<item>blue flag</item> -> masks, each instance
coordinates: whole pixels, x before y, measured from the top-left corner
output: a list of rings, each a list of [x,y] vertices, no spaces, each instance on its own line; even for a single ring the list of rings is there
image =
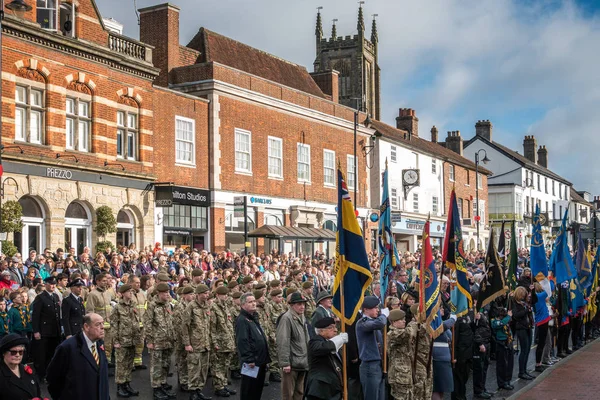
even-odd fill
[[[465,259],[461,224],[455,190],[453,189],[451,193],[448,218],[446,225],[446,232],[443,251],[443,260],[448,268],[453,271],[453,276],[456,280],[456,287],[451,293],[451,301],[455,308],[454,312],[458,318],[468,313],[468,309],[472,307],[472,298],[470,292],[470,285],[467,278],[466,263]]]
[[[585,294],[588,288],[592,286],[592,269],[586,245],[580,233],[578,240],[578,244],[576,256],[576,263],[575,263],[577,271],[578,279],[582,289],[583,289]]]
[[[338,195],[336,245],[336,258],[334,274],[334,283],[332,292],[333,298],[333,312],[341,319],[342,323],[349,324],[353,323],[362,304],[365,292],[373,280],[364,241],[349,192],[341,171],[338,166]]]
[[[425,224],[423,235],[423,253],[420,262],[419,274],[417,280],[419,287],[419,321],[425,320],[426,327],[428,331],[434,339],[443,332],[443,328],[440,310],[441,306],[440,289],[440,282],[436,271],[434,257],[433,259],[430,237],[430,224],[429,220]]]
[[[567,242],[567,229],[566,224],[568,212],[568,208],[565,212],[560,229],[554,244],[554,248],[550,260],[550,269],[555,276],[557,285],[570,280],[576,277],[576,273],[572,257],[571,257]]]
[[[539,204],[538,206],[537,204],[533,218],[533,232],[531,240],[530,257],[530,264],[532,276],[542,287],[550,298],[552,292],[548,278],[548,262],[546,256],[544,242],[541,231],[540,210]]]
[[[382,305],[385,301],[385,298],[388,294],[388,287],[393,273],[399,262],[399,258],[391,228],[391,218],[390,203],[388,189],[388,177],[387,160],[386,162],[386,168],[383,175],[383,185],[382,202],[380,208],[380,216],[378,234],[378,242],[379,240],[378,252],[380,263],[380,277],[381,299]]]
[[[577,278],[575,278],[570,281],[570,305],[573,315],[581,311],[582,307],[586,306],[586,301],[584,297],[583,290]]]

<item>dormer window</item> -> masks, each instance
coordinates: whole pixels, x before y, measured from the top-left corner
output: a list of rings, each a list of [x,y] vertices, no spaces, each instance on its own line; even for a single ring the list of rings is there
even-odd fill
[[[37,0],[37,21],[43,29],[52,30],[57,30],[57,0]]]
[[[60,24],[59,28],[63,35],[69,37],[75,37],[75,17],[74,8],[72,4],[63,2],[60,6],[60,11],[59,16],[60,20]]]

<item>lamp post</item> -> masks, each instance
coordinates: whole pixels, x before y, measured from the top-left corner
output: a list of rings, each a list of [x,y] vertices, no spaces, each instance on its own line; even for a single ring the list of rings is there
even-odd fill
[[[480,241],[479,242],[480,233],[480,226],[479,205],[479,174],[478,170],[479,164],[480,152],[483,152],[484,156],[481,161],[486,164],[491,160],[487,156],[486,150],[480,148],[475,154],[476,178],[476,214],[475,218],[476,222],[476,238],[477,242],[476,246],[479,251]]]

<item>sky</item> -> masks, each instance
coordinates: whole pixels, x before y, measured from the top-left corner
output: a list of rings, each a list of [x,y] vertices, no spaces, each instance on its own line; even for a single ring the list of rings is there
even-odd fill
[[[493,123],[493,140],[523,153],[523,136],[535,134],[538,144],[547,146],[549,168],[572,182],[576,189],[600,195],[600,173],[595,173],[595,163],[600,144],[600,0],[365,0],[364,9],[367,37],[370,37],[372,15],[376,13],[379,36],[379,63],[382,73],[382,121],[394,125],[399,108],[413,108],[419,120],[419,135],[430,140],[430,126],[437,125],[441,141],[448,131],[460,130],[465,141],[473,136],[477,120],[488,119]],[[180,43],[186,45],[201,26],[303,66],[312,72],[315,55],[315,24],[317,9],[321,5],[325,36],[330,37],[332,20],[336,17],[338,36],[356,35],[358,2],[351,0],[170,0],[180,8]],[[139,38],[135,9],[163,3],[157,0],[96,0],[103,18],[111,17],[124,24],[124,35]]]

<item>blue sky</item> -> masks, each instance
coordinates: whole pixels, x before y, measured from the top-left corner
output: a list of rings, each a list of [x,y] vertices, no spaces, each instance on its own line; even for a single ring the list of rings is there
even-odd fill
[[[574,183],[576,189],[600,195],[600,174],[595,173],[594,163],[600,142],[600,0],[561,1],[556,0],[366,0],[364,7],[367,31],[371,29],[371,14],[378,14],[380,65],[382,72],[382,120],[393,125],[400,107],[414,108],[420,120],[420,134],[429,140],[429,130],[435,123],[443,140],[447,131],[460,130],[465,140],[473,136],[475,121],[488,118],[494,125],[493,139],[520,152],[524,135],[535,135],[539,145],[546,144],[549,154],[549,168]],[[344,0],[173,0],[181,8],[180,41],[185,45],[202,26],[304,66],[311,72],[315,55],[315,20],[317,6],[323,6],[324,35],[330,36],[332,19],[338,18],[338,35],[356,34],[357,2]],[[133,0],[96,0],[103,17],[113,17],[125,25],[125,35],[139,37]],[[160,4],[158,0],[137,0],[138,7]]]

